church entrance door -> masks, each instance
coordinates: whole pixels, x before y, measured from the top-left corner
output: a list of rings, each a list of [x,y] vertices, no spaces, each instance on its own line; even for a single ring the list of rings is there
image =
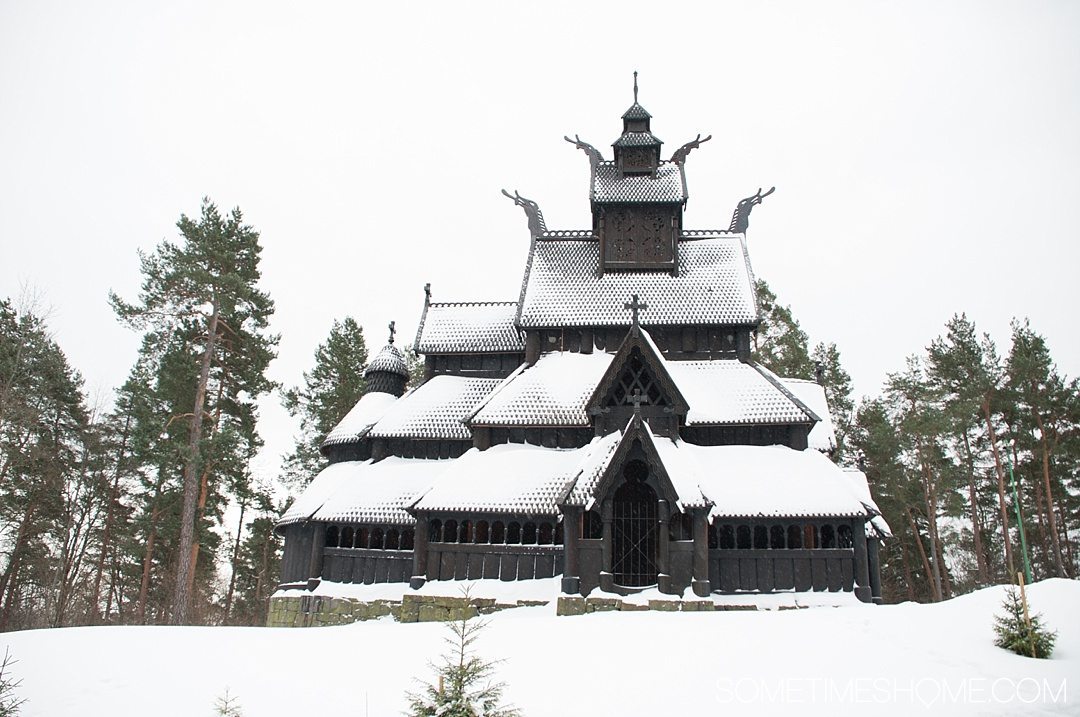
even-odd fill
[[[615,584],[628,587],[640,587],[655,584],[657,579],[658,514],[656,493],[645,481],[648,475],[648,467],[642,460],[632,460],[627,463],[623,470],[624,483],[616,490],[613,497],[612,552],[612,571]]]

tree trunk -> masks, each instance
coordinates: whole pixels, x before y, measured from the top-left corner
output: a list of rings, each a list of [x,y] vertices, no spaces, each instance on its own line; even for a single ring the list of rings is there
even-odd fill
[[[925,458],[925,454],[920,440],[918,453],[923,475],[924,499],[926,503],[929,534],[933,573],[934,587],[937,602],[943,599],[941,557],[938,551],[937,508],[936,491],[931,472]]]
[[[107,608],[104,613],[99,612],[100,592],[102,579],[106,558],[110,551],[110,543],[115,507],[118,497],[119,484],[124,454],[126,450],[131,420],[130,410],[125,417],[125,423],[116,460],[114,476],[110,494],[99,557],[95,569],[95,577],[92,592],[92,618],[95,623],[101,623],[108,614]]]
[[[914,603],[916,599],[914,589],[913,578],[907,553],[906,546],[900,540],[901,557],[902,565],[905,577],[908,599]]]
[[[1047,513],[1053,550],[1053,554],[1056,570],[1056,576],[1065,578],[1065,573],[1063,563],[1055,513],[1055,505],[1052,492],[1050,478],[1050,455],[1044,422],[1038,411],[1034,411],[1040,434],[1043,482],[1047,504]]]
[[[985,586],[989,584],[989,576],[983,547],[978,508],[974,464],[968,431],[964,430],[963,436],[969,480],[969,499],[971,510],[971,517],[973,533],[973,547],[976,555],[979,586]]]
[[[159,504],[163,479],[162,473],[159,469],[159,477],[155,489],[155,494],[153,499],[150,523],[144,556],[139,596],[136,607],[136,620],[138,624],[145,624],[145,611],[151,572],[153,552],[156,535],[156,528],[159,516]]]
[[[1009,579],[1011,583],[1016,573],[1009,535],[1009,521],[1007,511],[1005,493],[1004,474],[1002,466],[990,410],[990,395],[985,395],[983,399],[982,408],[994,458],[998,487],[1001,528]]]
[[[931,594],[931,602],[940,599],[935,596],[933,575],[929,561],[918,530],[917,525],[909,507],[905,507],[905,511],[908,519],[923,566],[925,575]]]
[[[204,408],[211,365],[218,331],[219,309],[215,300],[209,320],[206,342],[204,348],[191,420],[187,455],[185,459],[183,474],[183,498],[174,595],[171,622],[176,625],[187,624],[190,619],[192,596],[187,577],[192,568],[196,507],[199,485],[197,470],[199,462]]]
[[[227,624],[230,618],[232,604],[234,593],[236,578],[236,564],[242,537],[242,533],[246,508],[246,499],[240,503],[240,514],[238,523],[238,527],[232,553],[231,562],[231,574],[226,599],[224,618],[224,623]]]
[[[1074,567],[1074,559],[1072,549],[1072,545],[1070,540],[1063,506],[1058,504],[1058,515],[1061,525],[1061,539],[1064,544],[1065,569],[1068,578],[1075,579]]]
[[[31,523],[35,512],[35,506],[32,501],[27,507],[17,533],[16,538],[9,561],[8,569],[0,579],[0,594],[3,598],[3,608],[0,614],[0,631],[7,630],[10,620],[10,616],[16,590],[18,573],[21,567],[22,557],[30,530]]]

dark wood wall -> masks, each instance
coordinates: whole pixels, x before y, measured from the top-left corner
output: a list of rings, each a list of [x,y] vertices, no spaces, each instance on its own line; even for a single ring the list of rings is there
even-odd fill
[[[524,352],[512,353],[439,354],[425,354],[425,379],[437,375],[446,374],[490,378],[504,378],[514,371],[525,359]]]
[[[700,326],[644,326],[665,357],[671,360],[704,360],[749,357],[750,349],[750,327],[744,326],[705,325]],[[590,353],[595,350],[613,352],[618,350],[628,333],[626,326],[577,327],[542,329],[531,329],[526,332],[526,345],[539,353],[555,351]]]
[[[791,549],[782,551],[744,550],[709,550],[709,578],[711,590],[726,593],[741,591],[771,592],[776,590],[817,591],[852,591],[854,583],[854,550],[850,548],[829,549]]]
[[[412,550],[381,550],[350,548],[328,548],[324,549],[322,577],[327,580],[344,583],[360,583],[364,584],[408,582],[411,577],[414,555]]]
[[[427,580],[499,579],[505,581],[551,578],[563,572],[563,547],[559,545],[487,545],[444,543],[430,543],[428,552]]]

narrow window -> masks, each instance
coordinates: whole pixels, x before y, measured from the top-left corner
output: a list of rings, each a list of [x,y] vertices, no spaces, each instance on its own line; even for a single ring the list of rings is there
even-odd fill
[[[339,542],[339,546],[343,548],[352,548],[354,536],[353,528],[349,526],[345,526],[341,530]]]
[[[739,525],[736,532],[737,538],[737,547],[740,549],[751,549],[751,528],[747,525]]]
[[[444,525],[443,532],[444,537],[443,542],[450,543],[456,543],[458,535],[458,523],[454,520],[447,520]]]
[[[803,547],[813,549],[817,547],[818,545],[816,538],[816,527],[812,524],[808,524],[804,526],[803,535],[804,539],[803,543]]]
[[[539,525],[538,544],[543,545],[549,545],[553,543],[553,527],[551,523],[545,522]]]
[[[326,528],[325,547],[329,547],[333,548],[338,546],[339,538],[339,530],[337,525],[331,525]]]
[[[505,527],[502,521],[496,521],[492,523],[491,538],[491,544],[503,544],[506,542],[505,537]]]
[[[507,528],[507,538],[506,540],[507,544],[512,544],[516,545],[521,543],[521,525],[517,522],[510,522]]]
[[[707,530],[708,540],[708,549],[718,549],[718,533],[717,526],[711,523],[710,523]]]
[[[754,549],[767,549],[769,545],[767,526],[762,525],[755,525],[753,530],[754,534]]]
[[[442,542],[442,526],[441,521],[435,519],[430,521],[429,526],[429,539],[433,542]]]
[[[839,548],[853,548],[853,539],[852,541],[853,532],[851,526],[847,524],[841,524],[837,530],[837,540]]]
[[[354,544],[358,548],[367,548],[368,544],[368,530],[366,526],[362,526],[357,529]]]
[[[473,543],[473,529],[471,521],[465,520],[460,525],[458,542],[464,544]]]
[[[586,539],[601,539],[603,532],[602,520],[598,512],[594,509],[588,511],[583,514],[583,524],[582,537]]]
[[[385,534],[384,543],[385,550],[398,550],[400,540],[398,531],[394,528],[388,528]]]
[[[522,544],[533,545],[537,543],[537,527],[535,523],[531,522],[525,522],[522,532]]]
[[[799,525],[793,525],[788,525],[787,547],[790,549],[802,548],[802,531]]]
[[[783,526],[779,525],[775,525],[770,528],[770,543],[769,547],[772,549],[785,549],[785,531]]]
[[[379,527],[374,527],[370,533],[370,547],[373,549],[383,549],[383,530]]]
[[[487,521],[478,521],[476,524],[474,541],[479,544],[485,544],[489,542],[489,525]]]
[[[407,528],[401,531],[401,539],[400,544],[402,550],[414,550],[414,530],[411,528]]]
[[[719,527],[719,545],[720,549],[735,549],[735,532],[734,527],[730,524],[725,524]]]
[[[821,548],[836,548],[835,539],[835,531],[833,525],[827,524],[822,526],[821,531]]]

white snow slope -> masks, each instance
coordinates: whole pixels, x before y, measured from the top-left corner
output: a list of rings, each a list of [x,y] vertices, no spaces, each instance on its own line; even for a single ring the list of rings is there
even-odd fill
[[[936,605],[856,606],[785,611],[693,613],[628,612],[556,618],[553,606],[515,609],[493,615],[477,646],[486,657],[504,658],[497,675],[508,683],[507,697],[527,715],[813,714],[864,713],[878,715],[947,714],[1080,714],[1080,581],[1050,580],[1029,587],[1030,603],[1059,634],[1052,660],[1031,660],[993,647],[992,616],[998,610],[1005,588],[992,588]],[[432,672],[426,661],[442,653],[446,627],[436,623],[398,624],[388,619],[346,626],[308,629],[121,627],[53,629],[0,635],[18,662],[10,670],[22,680],[23,716],[213,715],[214,700],[228,688],[248,717],[298,715],[396,715],[405,708],[404,693]]]

